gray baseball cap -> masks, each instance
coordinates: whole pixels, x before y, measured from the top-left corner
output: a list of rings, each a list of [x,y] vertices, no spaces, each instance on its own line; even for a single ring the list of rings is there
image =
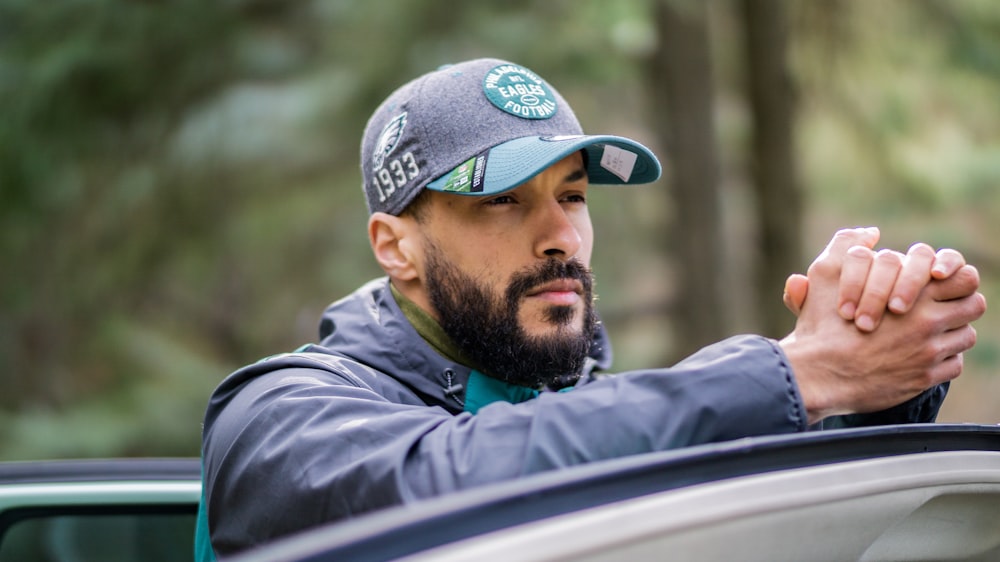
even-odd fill
[[[636,141],[612,135],[585,135],[569,104],[552,86],[525,67],[498,59],[479,59],[439,68],[400,87],[377,108],[367,124],[361,145],[361,167],[369,213],[381,211],[398,216],[424,188],[475,196],[498,194],[519,186],[558,161],[579,150],[586,150],[587,173],[592,184],[642,184],[657,180],[662,169],[654,153]]]

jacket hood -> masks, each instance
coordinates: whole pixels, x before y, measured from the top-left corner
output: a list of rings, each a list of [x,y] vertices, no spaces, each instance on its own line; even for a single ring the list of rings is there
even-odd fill
[[[423,340],[402,312],[391,293],[388,278],[384,277],[369,282],[350,295],[330,305],[323,314],[319,332],[321,346],[370,366],[393,377],[421,394],[436,397],[428,403],[436,403],[442,399],[442,389],[449,386],[448,376],[453,377],[451,382],[466,385],[470,368],[453,362],[442,356]],[[611,362],[610,344],[603,326],[599,322],[585,376],[596,370],[606,370]]]

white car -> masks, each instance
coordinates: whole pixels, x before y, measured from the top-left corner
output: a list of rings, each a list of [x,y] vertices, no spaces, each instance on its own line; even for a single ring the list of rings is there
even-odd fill
[[[1000,561],[1000,426],[926,424],[823,431],[795,435],[753,438],[585,465],[397,508],[307,532],[236,557],[241,562],[375,560],[446,561],[470,560],[549,561],[723,560],[727,561],[914,560]]]

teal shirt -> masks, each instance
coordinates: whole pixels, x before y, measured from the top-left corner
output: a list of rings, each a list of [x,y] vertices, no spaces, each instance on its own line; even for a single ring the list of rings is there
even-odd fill
[[[470,374],[467,384],[465,399],[464,410],[473,414],[477,413],[480,408],[494,402],[502,401],[516,404],[535,398],[540,394],[538,390],[507,383],[473,370]]]
[[[473,414],[477,413],[479,409],[491,403],[501,401],[515,404],[527,401],[537,397],[541,391],[531,388],[514,385],[486,375],[473,369],[469,376],[465,398],[464,410]],[[564,392],[572,390],[573,386],[560,389],[559,392]]]
[[[206,504],[204,492],[204,480],[203,478],[201,497],[197,514],[194,547],[194,560],[197,562],[216,562],[216,556],[210,540],[207,517]],[[204,467],[201,472],[204,474]]]

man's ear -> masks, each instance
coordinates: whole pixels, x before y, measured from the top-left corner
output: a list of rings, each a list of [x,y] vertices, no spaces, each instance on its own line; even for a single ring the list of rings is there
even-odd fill
[[[368,232],[371,246],[376,260],[389,277],[398,281],[412,281],[418,277],[418,272],[414,248],[419,246],[416,241],[419,234],[416,228],[415,221],[409,217],[399,217],[376,211],[370,218],[368,224]]]

